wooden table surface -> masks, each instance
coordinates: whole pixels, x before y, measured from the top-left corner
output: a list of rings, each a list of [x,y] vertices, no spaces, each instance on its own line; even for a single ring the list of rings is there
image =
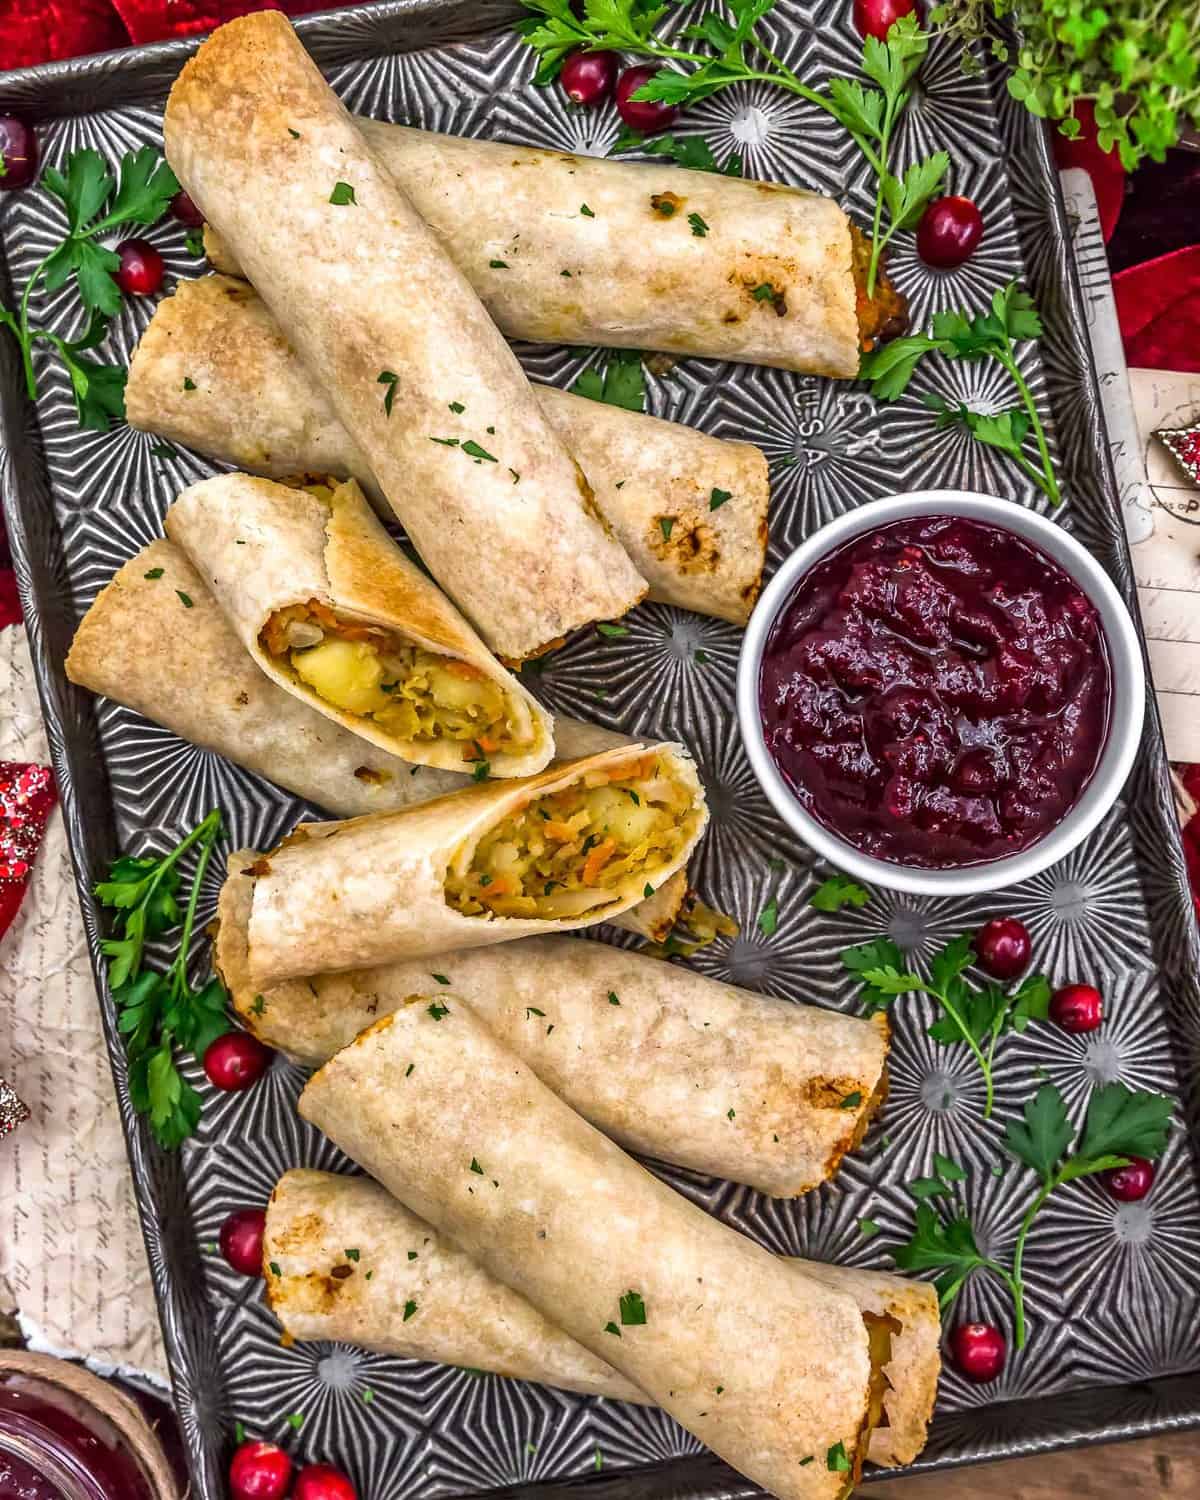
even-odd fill
[[[1037,1458],[1029,1458],[924,1476],[917,1476],[860,1487],[855,1500],[1084,1500],[1200,1500],[1200,1431],[1121,1444],[1093,1447]]]

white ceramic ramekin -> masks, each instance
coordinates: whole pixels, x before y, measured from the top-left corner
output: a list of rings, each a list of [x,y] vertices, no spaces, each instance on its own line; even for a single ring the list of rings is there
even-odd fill
[[[914,894],[955,895],[997,890],[1031,877],[1063,858],[1097,826],[1118,796],[1130,772],[1139,743],[1145,704],[1145,678],[1142,647],[1135,625],[1109,577],[1093,557],[1064,528],[1011,501],[967,492],[929,489],[870,502],[822,527],[786,559],[758,601],[746,630],[738,669],[737,708],[743,741],[756,776],[780,817],[822,858],[863,883]],[[1108,644],[1113,679],[1109,734],[1098,767],[1080,799],[1059,824],[1022,853],[981,864],[940,870],[910,866],[865,855],[815,819],[802,806],[774,762],[765,743],[759,707],[760,666],[767,636],[798,582],[821,558],[860,534],[903,518],[945,514],[968,516],[1015,533],[1056,561],[1077,583],[1099,612]]]

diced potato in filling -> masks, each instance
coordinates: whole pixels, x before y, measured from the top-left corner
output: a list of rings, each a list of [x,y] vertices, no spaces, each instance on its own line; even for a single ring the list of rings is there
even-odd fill
[[[424,650],[387,629],[343,618],[315,599],[274,612],[261,633],[260,641],[275,666],[302,683],[321,700],[345,712],[368,719],[397,739],[416,742],[462,741],[464,762],[483,762],[491,752],[523,750],[531,745],[531,731],[514,719],[514,705],[499,685],[473,664]]]
[[[589,773],[576,785],[531,801],[488,830],[475,846],[465,870],[454,860],[446,884],[447,903],[467,916],[498,916],[574,919],[642,892],[648,876],[673,863],[694,828],[698,813],[690,793],[667,760],[652,752],[631,763]]]

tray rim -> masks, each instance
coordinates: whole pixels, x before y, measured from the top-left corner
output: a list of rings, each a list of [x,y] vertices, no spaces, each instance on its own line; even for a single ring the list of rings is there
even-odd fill
[[[111,793],[103,759],[87,764],[83,747],[67,733],[66,699],[83,692],[69,683],[49,638],[75,628],[69,606],[55,613],[55,566],[61,562],[61,534],[43,490],[46,470],[34,404],[26,400],[12,344],[0,343],[0,494],[42,714],[48,738],[109,1058],[119,1100],[128,1103],[125,1063],[99,945],[104,925],[91,889],[91,868],[116,852]],[[897,1470],[873,1468],[863,1475],[864,1485],[904,1476],[1200,1429],[1200,1364],[1193,1370],[1102,1386],[1077,1386],[1036,1400],[1043,1410],[1082,1396],[1105,1404],[1146,1389],[1169,1390],[1181,1409],[1154,1415],[1069,1419],[1058,1433],[1014,1437],[1005,1423],[966,1452],[942,1452]],[[154,96],[211,32],[0,72],[0,106],[33,115],[38,122],[76,116],[88,107],[78,93],[99,81],[130,82]],[[677,1500],[744,1500],[766,1494],[707,1452],[595,1476],[577,1476],[479,1492],[496,1500],[554,1500],[576,1489],[598,1500],[647,1500],[669,1492]],[[373,29],[407,20],[453,23],[459,14],[470,18],[462,38],[489,35],[495,28],[479,21],[480,0],[368,0],[351,6],[310,13],[291,22],[321,63],[342,34],[360,28],[366,44]],[[158,1197],[151,1164],[157,1152],[127,1106],[121,1108],[122,1124],[177,1410],[175,1384],[184,1342],[167,1310],[180,1289],[157,1244]],[[1079,270],[1072,252],[1060,178],[1051,153],[1049,122],[1037,121],[1029,134],[1039,174],[1050,189],[1051,230],[1066,243],[1062,289],[1071,322],[1085,329]],[[1113,579],[1132,613],[1145,656],[1146,649],[1098,386],[1094,357],[1087,341],[1086,373],[1100,437],[1097,476],[1117,523],[1127,578]],[[1148,707],[1154,763],[1140,757],[1133,774],[1147,774],[1161,796],[1169,793],[1169,767],[1147,661]],[[954,1421],[967,1424],[982,1414],[1018,1419],[1028,1399],[981,1404],[954,1414]],[[29,523],[40,497],[49,515],[48,550],[38,546]],[[202,1473],[203,1442],[184,1427],[184,1442],[193,1481]],[[85,790],[100,791],[106,812],[102,829],[84,817]],[[1200,926],[1190,925],[1184,959],[1193,974],[1200,973]],[[522,11],[516,0],[481,0],[499,24]],[[0,256],[0,293],[10,294],[6,264]],[[92,100],[91,109],[118,108],[117,99]],[[68,94],[66,100],[45,99],[57,90]],[[1178,831],[1173,852],[1182,861]],[[183,1176],[180,1156],[173,1166]]]

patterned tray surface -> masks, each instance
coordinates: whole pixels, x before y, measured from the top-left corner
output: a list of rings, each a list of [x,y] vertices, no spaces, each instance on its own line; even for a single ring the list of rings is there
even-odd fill
[[[848,1009],[854,991],[836,956],[848,943],[886,932],[918,958],[993,913],[1015,913],[1034,933],[1036,962],[1055,980],[1093,978],[1107,993],[1109,1022],[1091,1039],[1040,1026],[1005,1042],[996,1121],[981,1123],[981,1088],[964,1049],[931,1044],[921,1003],[898,1007],[890,1095],[883,1121],[831,1186],[792,1204],[677,1170],[662,1174],[703,1207],[777,1251],[886,1268],[888,1243],[907,1236],[913,1207],[901,1184],[927,1171],[936,1150],[972,1167],[968,1199],[985,1250],[1010,1250],[1030,1177],[1015,1167],[993,1174],[1003,1124],[1046,1076],[1060,1086],[1077,1118],[1095,1081],[1190,1093],[1199,1037],[1192,924],[1154,714],[1128,799],[1068,861],[1000,897],[928,900],[878,893],[862,911],[826,917],[806,905],[823,873],[772,813],[742,753],[732,712],[738,631],[667,607],[644,606],[620,640],[585,634],[550,659],[534,686],[554,708],[636,734],[685,740],[699,759],[714,817],[694,872],[706,898],[738,917],[743,931],[693,960],[704,972],[776,995]],[[113,1052],[183,1420],[201,1496],[217,1497],[233,1422],[347,1466],[369,1500],[416,1500],[593,1475],[598,1493],[750,1494],[665,1415],[325,1344],[283,1349],[259,1291],[214,1254],[218,1227],[232,1207],[264,1200],[286,1167],[346,1165],[293,1111],[304,1074],[280,1061],[248,1095],[215,1095],[192,1066],[206,1103],[200,1134],[175,1161],[162,1160],[129,1114],[118,1047]],[[112,846],[164,850],[213,805],[224,808],[233,845],[270,845],[305,809],[282,792],[107,702],[98,707],[63,684],[58,668],[69,630],[122,561],[155,536],[177,490],[213,468],[136,432],[80,433],[61,373],[44,369],[35,430],[25,432],[8,348],[5,499],[35,614],[32,628],[76,850],[86,882]],[[1199,1366],[1200,1200],[1183,1132],[1177,1132],[1150,1200],[1120,1207],[1089,1181],[1057,1194],[1040,1219],[1027,1257],[1031,1344],[986,1391],[946,1373],[927,1464],[1190,1422],[1200,1410],[1200,1384],[1159,1379]],[[1019,275],[1039,300],[1049,332],[1023,365],[1045,406],[1067,501],[1062,518],[1105,560],[1128,595],[1130,581],[1060,205],[1044,138],[992,74],[964,76],[953,48],[933,51],[902,132],[902,153],[950,150],[953,187],[977,199],[989,228],[981,252],[956,273],[930,273],[903,233],[891,264],[920,325],[934,308],[974,301]],[[934,484],[988,490],[1035,505],[1040,497],[1004,460],[953,432],[935,433],[918,397],[927,389],[978,405],[1004,398],[1000,372],[944,362],[921,372],[904,400],[881,409],[856,386],[693,359],[648,382],[653,412],[761,445],[773,464],[772,562],[824,520],[877,495]],[[604,154],[618,134],[614,112],[573,112],[559,90],[531,86],[532,58],[506,29],[453,45],[409,46],[480,29],[482,10],[396,5],[306,23],[335,87],[354,110],[436,129]],[[719,159],[740,151],[746,172],[832,193],[861,219],[869,216],[869,183],[844,133],[808,105],[755,85],[721,95],[689,111],[683,128],[704,134]],[[42,132],[48,160],[88,143],[109,155],[160,137],[162,90],[184,48],[10,81],[8,98],[33,97],[52,118]],[[769,22],[779,54],[808,80],[854,70],[859,45],[842,6],[834,23],[820,0],[781,0]],[[0,211],[0,239],[11,279],[20,286],[61,230],[44,194],[12,194]],[[574,379],[594,351],[522,348],[529,373],[562,385]],[[177,224],[152,230],[173,277],[199,274]],[[127,360],[151,308],[128,302],[113,332],[112,357]],[[970,1284],[960,1310],[1006,1321],[996,1288]],[[67,292],[43,309],[50,326],[71,324]],[[613,1471],[663,1464],[653,1477],[611,1486]],[[774,896],[779,928],[766,937],[755,919]],[[883,1232],[865,1239],[858,1222],[869,1214]]]

